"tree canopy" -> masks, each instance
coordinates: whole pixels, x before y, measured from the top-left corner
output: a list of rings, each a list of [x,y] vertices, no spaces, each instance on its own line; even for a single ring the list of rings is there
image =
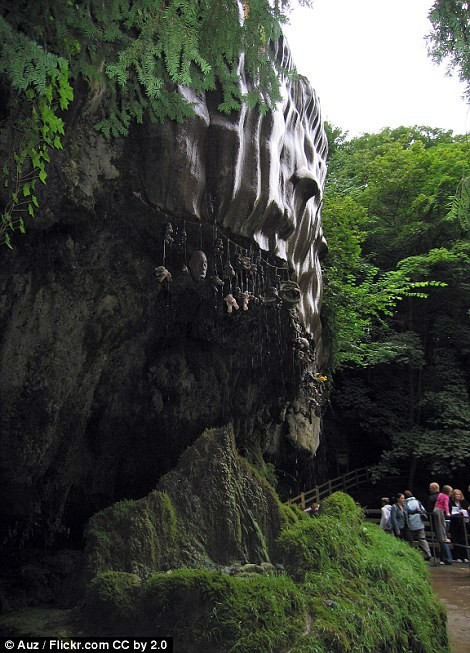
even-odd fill
[[[354,429],[383,448],[382,469],[389,469],[392,464],[402,461],[418,464],[435,472],[445,472],[467,464],[470,457],[470,313],[470,235],[468,218],[452,211],[454,190],[470,166],[470,144],[466,138],[442,130],[419,127],[403,127],[349,140],[330,131],[337,141],[330,160],[323,217],[329,252],[325,262],[325,317],[332,340],[333,366],[336,371],[332,403],[342,415],[355,413]]]
[[[449,72],[457,71],[460,79],[466,86],[466,98],[470,103],[470,3],[466,0],[436,0],[430,11],[429,16],[432,28],[428,37],[429,53],[437,63],[447,62]]]

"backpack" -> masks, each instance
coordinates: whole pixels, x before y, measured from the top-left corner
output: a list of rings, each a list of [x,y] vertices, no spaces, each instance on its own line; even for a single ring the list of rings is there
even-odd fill
[[[412,497],[410,502],[408,498],[405,503],[407,515],[409,528],[412,530],[417,530],[423,528],[423,521],[426,517],[426,512],[420,501]],[[413,506],[411,509],[411,503]]]

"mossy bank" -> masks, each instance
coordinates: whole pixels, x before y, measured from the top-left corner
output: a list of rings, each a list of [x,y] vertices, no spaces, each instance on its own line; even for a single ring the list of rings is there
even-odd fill
[[[89,526],[88,587],[83,614],[85,631],[97,634],[144,636],[174,636],[177,653],[236,653],[261,653],[289,651],[293,653],[344,653],[353,651],[376,653],[447,653],[449,649],[445,614],[432,591],[425,564],[417,551],[364,521],[361,508],[346,494],[335,493],[323,502],[321,517],[311,518],[295,508],[281,505],[274,491],[235,451],[230,429],[208,431],[183,457],[178,468],[164,479],[156,492],[140,502],[120,504],[96,516]]]
[[[259,653],[289,651],[293,653],[344,653],[348,652],[393,653],[444,653],[449,651],[445,615],[430,588],[426,568],[418,552],[384,533],[378,527],[363,523],[360,510],[347,495],[336,493],[324,502],[324,512],[318,519],[296,515],[296,522],[281,531],[277,547],[276,566],[263,572],[263,568],[252,564],[253,572],[236,575],[236,567],[216,570],[184,569],[154,573],[143,579],[134,574],[113,571],[101,572],[90,583],[87,604],[88,628],[105,634],[174,635],[177,653],[193,653],[197,651]]]

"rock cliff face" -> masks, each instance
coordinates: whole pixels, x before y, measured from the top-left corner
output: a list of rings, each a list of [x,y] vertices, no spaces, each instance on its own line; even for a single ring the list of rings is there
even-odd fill
[[[119,499],[146,496],[206,428],[232,424],[238,450],[261,466],[268,461],[284,474],[316,477],[315,455],[319,442],[322,386],[319,376],[323,363],[320,320],[321,278],[319,259],[324,248],[319,214],[325,171],[326,142],[317,98],[305,79],[284,83],[284,99],[274,112],[264,117],[247,108],[227,117],[217,113],[218,93],[195,99],[195,116],[183,124],[144,124],[133,128],[129,138],[107,142],[92,129],[98,99],[82,94],[68,120],[65,149],[52,160],[38,218],[29,224],[27,235],[15,239],[14,250],[0,252],[0,464],[2,520],[10,541],[62,536],[79,537],[89,516]],[[278,57],[290,56],[281,40]]]
[[[152,571],[189,567],[212,568],[229,564],[234,561],[257,563],[269,562],[275,553],[275,543],[284,521],[280,502],[269,484],[263,481],[253,468],[237,454],[231,428],[221,428],[208,430],[190,447],[186,450],[176,468],[161,478],[155,491],[140,500],[119,502],[93,516],[87,527],[86,568],[87,577],[92,578],[101,573],[110,571],[130,573],[146,578]]]

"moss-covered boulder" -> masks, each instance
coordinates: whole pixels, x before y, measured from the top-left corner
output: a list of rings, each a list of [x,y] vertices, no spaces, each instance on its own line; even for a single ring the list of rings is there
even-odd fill
[[[305,599],[294,582],[287,576],[255,576],[239,578],[217,571],[180,569],[169,573],[154,573],[140,585],[140,592],[136,592],[130,574],[128,582],[120,575],[110,572],[97,575],[90,588],[88,612],[90,623],[111,634],[119,631],[142,636],[175,636],[175,649],[179,653],[199,652],[218,653],[233,651],[260,653],[283,650],[286,642],[298,639],[306,627],[307,610]],[[122,588],[127,582],[131,588],[132,604],[127,613],[123,612]],[[115,596],[111,597],[110,589],[114,583],[116,587]]]
[[[176,469],[163,477],[154,492],[138,501],[122,501],[98,513],[90,520],[86,533],[87,540],[86,555],[88,576],[92,577],[101,572],[112,571],[132,573],[144,578],[152,571],[173,569],[180,567],[211,567],[237,562],[261,563],[269,561],[284,519],[282,507],[273,489],[236,451],[232,427],[207,430],[183,455]]]

